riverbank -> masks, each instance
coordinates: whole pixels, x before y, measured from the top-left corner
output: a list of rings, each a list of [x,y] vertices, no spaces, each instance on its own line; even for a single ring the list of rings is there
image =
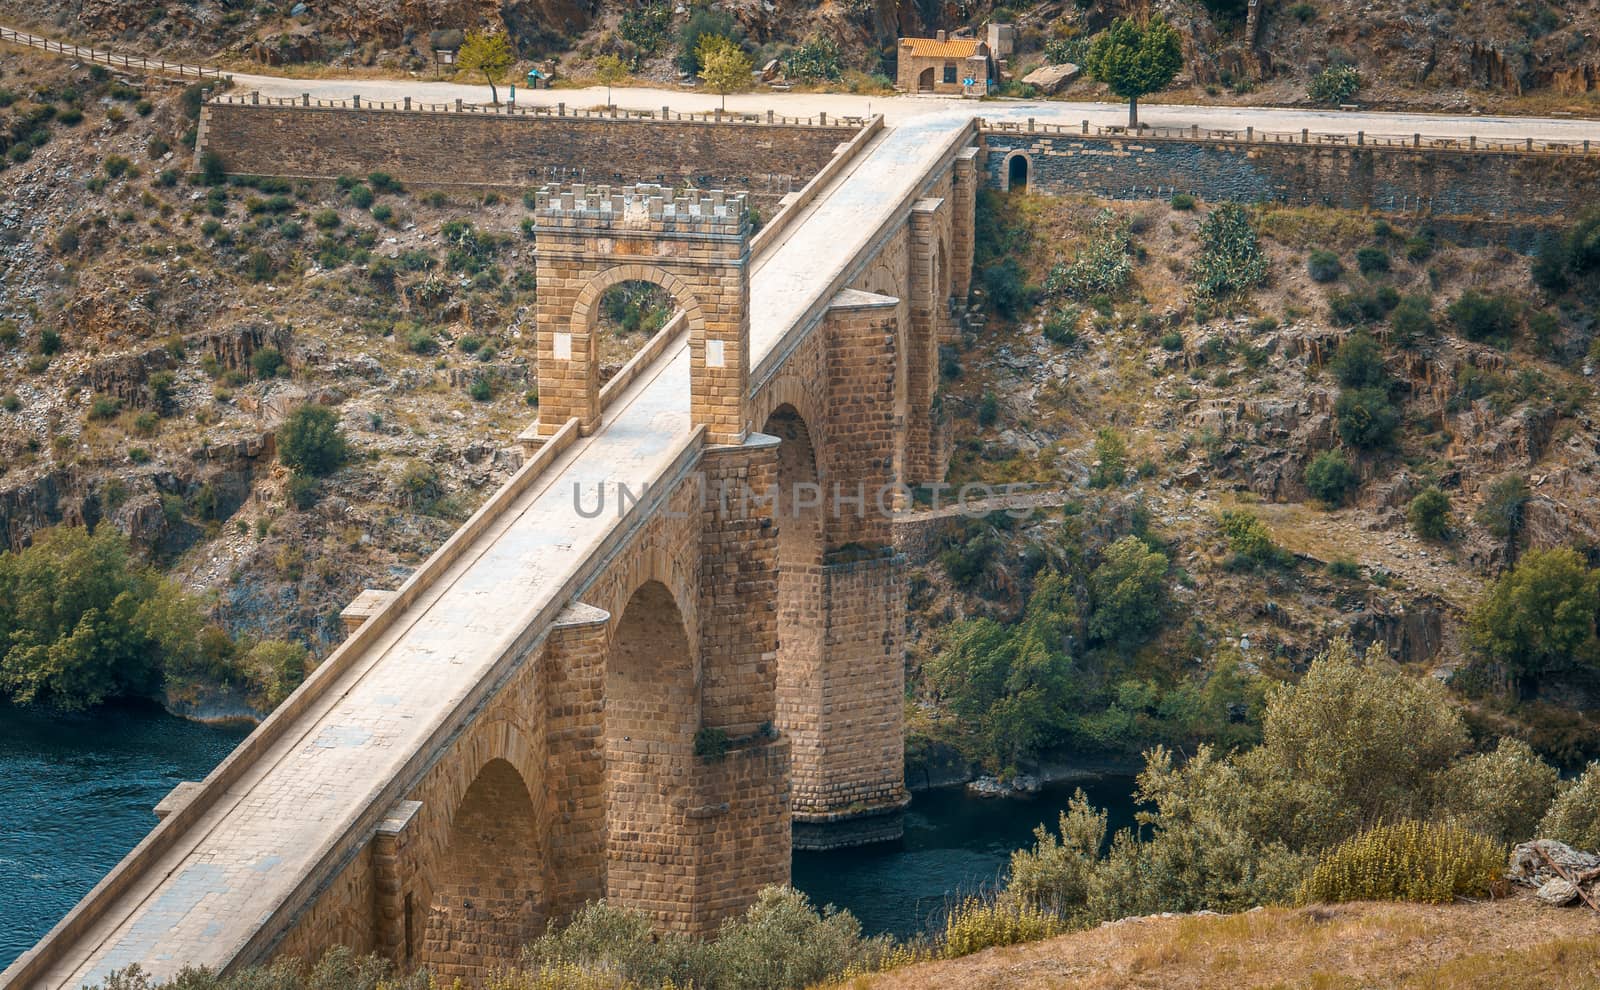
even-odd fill
[[[1593,913],[1583,909],[1559,910],[1541,906],[1529,896],[1500,901],[1443,905],[1353,903],[1302,908],[1267,908],[1234,915],[1157,916],[1132,918],[1043,941],[989,950],[959,959],[930,962],[851,980],[851,990],[942,990],[981,986],[991,990],[1019,990],[1117,987],[1192,990],[1225,986],[1238,990],[1256,987],[1410,987],[1442,990],[1596,986],[1600,979],[1600,938]]]

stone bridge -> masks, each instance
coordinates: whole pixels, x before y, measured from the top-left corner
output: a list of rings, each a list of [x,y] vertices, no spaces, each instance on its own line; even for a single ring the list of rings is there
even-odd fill
[[[970,114],[924,115],[892,130],[871,121],[755,235],[740,193],[548,186],[536,201],[540,418],[521,438],[530,454],[518,472],[397,591],[365,593],[345,614],[351,635],[204,783],[180,785],[162,804],[157,828],[0,981],[6,988],[78,987],[135,962],[160,979],[191,963],[229,970],[283,956],[313,957],[336,944],[470,979],[506,962],[547,923],[597,898],[645,912],[663,929],[705,934],[750,903],[761,885],[788,881],[792,845],[829,822],[853,823],[859,835],[893,834],[905,796],[902,749],[904,578],[884,510],[904,499],[903,487],[939,479],[945,454],[934,397],[938,341],[971,274],[978,137]],[[602,389],[596,347],[597,304],[605,287],[628,279],[655,282],[677,299],[679,314]]]

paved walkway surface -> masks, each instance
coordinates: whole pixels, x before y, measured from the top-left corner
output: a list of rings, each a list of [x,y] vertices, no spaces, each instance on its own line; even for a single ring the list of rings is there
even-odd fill
[[[580,485],[590,506],[596,484],[607,484],[613,499],[618,482],[640,491],[643,482],[669,467],[691,441],[688,339],[682,338],[615,402],[599,432],[576,443],[381,637],[176,845],[135,884],[44,983],[72,989],[101,980],[110,971],[138,961],[156,979],[170,977],[184,964],[217,965],[228,961],[328,849],[379,797],[382,788],[438,728],[532,620],[551,605],[619,522],[613,510],[587,520],[574,511],[573,486]],[[857,256],[967,125],[966,114],[926,115],[909,126],[884,132],[756,261],[752,277],[753,365],[800,319],[821,310]]]
[[[1455,115],[1253,107],[1231,107],[1167,104],[1140,101],[1140,122],[1161,127],[1190,127],[1297,133],[1304,127],[1314,133],[1353,134],[1358,131],[1385,137],[1435,136],[1582,141],[1586,138],[1600,141],[1600,122],[1567,118]],[[889,124],[902,124],[914,118],[957,111],[986,118],[1024,120],[1032,116],[1042,123],[1077,125],[1085,119],[1096,125],[1119,125],[1127,123],[1125,103],[997,100],[981,101],[915,96],[857,96],[845,94],[759,92],[728,95],[725,105],[730,112],[763,113],[769,109],[787,116],[870,116],[881,112]],[[274,97],[297,97],[308,92],[314,99],[346,100],[357,94],[365,100],[399,101],[408,96],[421,103],[489,103],[487,86],[417,80],[353,79],[298,80],[272,76],[235,74],[235,92],[255,90]],[[644,87],[614,87],[611,101],[623,109],[702,113],[718,109],[721,99],[712,93]],[[563,102],[570,108],[603,108],[607,100],[604,86],[584,89],[517,90],[517,105],[553,106]]]

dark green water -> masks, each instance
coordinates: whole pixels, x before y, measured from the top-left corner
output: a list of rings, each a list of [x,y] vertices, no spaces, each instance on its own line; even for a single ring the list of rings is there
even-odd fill
[[[967,896],[996,888],[1005,875],[1012,850],[1033,844],[1033,829],[1042,822],[1053,830],[1075,789],[1081,786],[1093,804],[1107,810],[1111,831],[1134,824],[1133,778],[1129,776],[1109,776],[1077,784],[1051,786],[1034,799],[986,800],[966,797],[961,787],[917,793],[906,813],[904,837],[900,842],[821,853],[796,853],[793,863],[793,883],[819,904],[833,903],[854,913],[868,933],[888,932],[904,937],[941,926],[945,908]]]
[[[154,707],[106,707],[91,713],[64,715],[0,705],[0,967],[4,967],[46,932],[157,823],[151,808],[179,781],[202,779],[243,737],[246,730],[214,728],[176,718]]]
[[[210,727],[175,718],[154,707],[110,707],[86,714],[63,715],[0,705],[0,969],[32,945],[156,824],[152,808],[178,781],[202,779],[243,737],[245,729]],[[867,848],[795,856],[793,882],[819,904],[832,903],[854,912],[869,933],[912,934],[938,921],[947,903],[994,886],[1003,875],[1011,850],[1031,843],[1034,825],[1054,822],[1070,796],[1071,786],[1049,789],[1032,801],[967,799],[960,789],[918,793],[907,812],[903,841]],[[1094,802],[1109,809],[1113,829],[1132,822],[1131,777],[1110,777],[1083,785]]]

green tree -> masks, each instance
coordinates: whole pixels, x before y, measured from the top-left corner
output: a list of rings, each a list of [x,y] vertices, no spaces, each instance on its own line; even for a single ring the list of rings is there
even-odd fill
[[[1595,620],[1600,604],[1600,571],[1590,570],[1576,551],[1564,548],[1530,551],[1512,570],[1501,576],[1467,616],[1470,641],[1490,659],[1503,665],[1511,675],[1525,682],[1535,680],[1541,675],[1597,662]]]
[[[1407,519],[1413,531],[1419,536],[1428,540],[1443,540],[1448,534],[1452,526],[1451,505],[1448,495],[1436,487],[1430,486],[1417,494],[1410,502],[1407,511]]]
[[[197,605],[154,571],[136,564],[122,535],[107,525],[92,536],[81,527],[62,527],[40,534],[34,545],[22,551],[0,554],[0,689],[18,702],[47,704],[65,709],[92,707],[111,697],[149,694],[159,687],[163,663],[185,659],[194,652],[204,620]]]
[[[499,106],[497,84],[514,61],[514,54],[508,38],[503,32],[468,32],[457,56],[457,66],[460,71],[481,73],[491,89],[491,101],[493,105]]]
[[[1169,563],[1167,556],[1150,549],[1138,538],[1130,535],[1117,540],[1104,550],[1102,562],[1090,573],[1089,584],[1092,603],[1089,625],[1089,632],[1102,641],[1127,646],[1136,643],[1160,625],[1165,596],[1165,577]]]
[[[1490,485],[1482,503],[1474,514],[1474,521],[1491,534],[1503,540],[1513,540],[1521,529],[1525,505],[1530,496],[1525,480],[1520,475],[1508,474],[1498,479]]]
[[[1096,459],[1089,480],[1090,487],[1101,488],[1120,487],[1125,479],[1128,452],[1127,445],[1121,434],[1111,427],[1104,427],[1097,432],[1094,449]]]
[[[1074,693],[1072,660],[1066,650],[1068,634],[1077,621],[1077,607],[1067,580],[1051,570],[1040,574],[1021,621],[1010,629],[986,618],[960,621],[947,626],[942,646],[926,665],[929,683],[963,728],[967,752],[993,771],[1014,770],[1020,761],[1036,754],[1039,748],[1065,725],[1068,704]]]
[[[1392,441],[1400,419],[1398,412],[1390,401],[1387,391],[1382,388],[1343,389],[1335,404],[1336,424],[1341,437],[1347,444],[1360,449],[1374,449],[1388,446]]]
[[[1178,33],[1159,14],[1142,23],[1132,18],[1116,20],[1106,31],[1095,37],[1088,50],[1084,66],[1092,78],[1107,85],[1115,94],[1129,100],[1129,128],[1138,128],[1137,102],[1140,97],[1167,87],[1182,66],[1182,48]]]
[[[1330,364],[1330,368],[1341,386],[1348,388],[1386,387],[1389,379],[1384,364],[1381,347],[1371,335],[1363,331],[1358,331],[1342,342]]]
[[[1339,451],[1322,451],[1307,466],[1304,473],[1304,483],[1313,496],[1329,506],[1336,507],[1342,504],[1348,494],[1357,484],[1357,478],[1348,460]]]
[[[1556,839],[1583,851],[1600,851],[1600,763],[1590,763],[1579,777],[1563,788],[1552,803],[1537,829],[1538,836]]]
[[[736,43],[725,37],[707,34],[702,40],[698,54],[701,67],[699,75],[703,81],[721,96],[722,109],[726,108],[726,94],[742,91],[749,87],[753,68],[752,60]]]
[[[628,67],[622,58],[614,54],[606,54],[597,59],[595,65],[597,79],[607,88],[607,106],[612,105],[611,88],[628,77]]]
[[[348,446],[335,413],[324,405],[306,405],[294,410],[278,432],[277,441],[279,457],[284,464],[298,472],[313,476],[327,475],[338,469],[348,457]]]

